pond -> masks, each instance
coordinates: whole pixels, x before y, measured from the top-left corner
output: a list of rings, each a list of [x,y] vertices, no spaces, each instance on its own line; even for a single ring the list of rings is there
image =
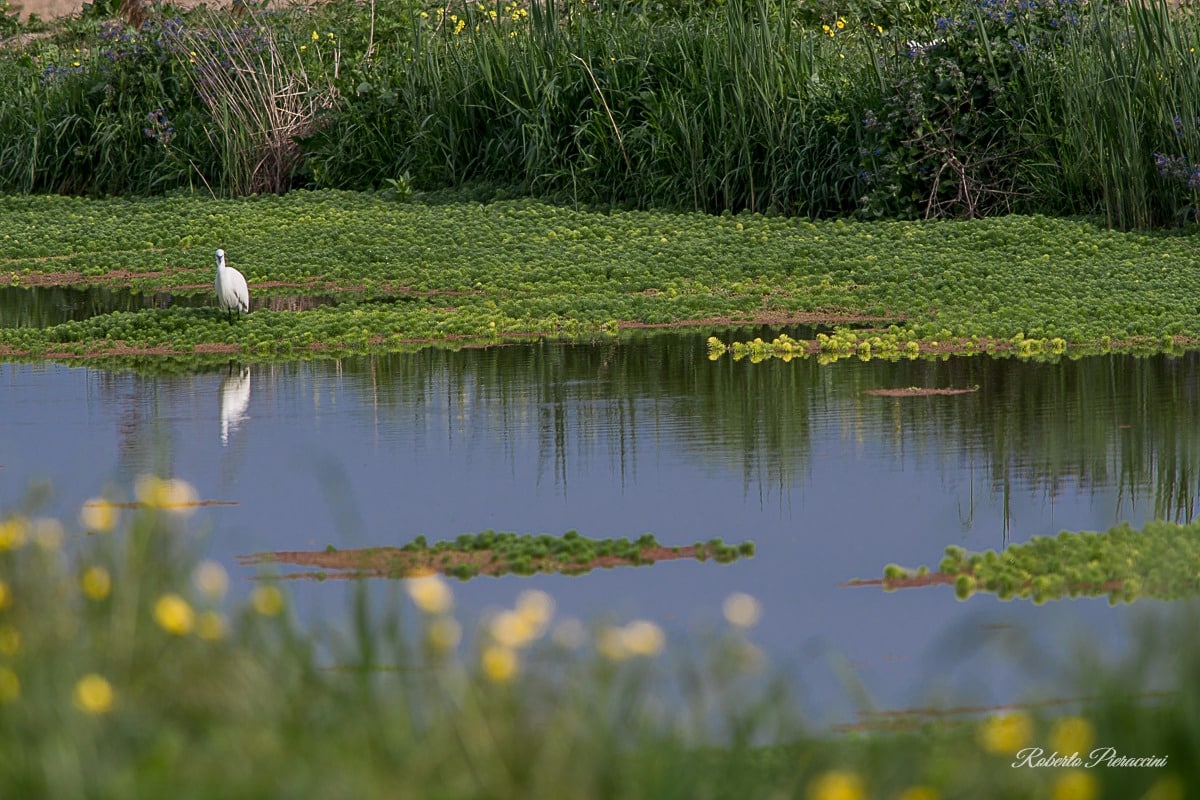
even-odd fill
[[[1191,520],[1200,486],[1200,418],[1196,411],[1198,353],[1177,357],[1096,356],[1053,364],[984,357],[858,362],[708,360],[704,332],[629,337],[598,345],[544,343],[271,365],[229,364],[211,373],[157,376],[51,363],[0,364],[0,507],[12,507],[38,479],[54,484],[50,510],[73,520],[84,500],[110,487],[128,497],[134,476],[151,471],[189,480],[203,499],[230,503],[202,508],[191,523],[245,591],[257,570],[239,565],[236,557],[266,551],[402,545],[423,534],[430,542],[486,530],[634,538],[651,531],[663,545],[754,541],[757,555],[727,564],[686,560],[594,571],[581,576],[483,577],[453,585],[467,630],[486,608],[510,605],[521,588],[541,588],[555,596],[560,616],[654,619],[672,635],[722,626],[721,603],[731,592],[745,591],[762,601],[765,616],[751,635],[776,665],[794,672],[807,706],[823,721],[853,722],[861,693],[880,709],[903,709],[929,704],[982,707],[1023,700],[1068,698],[1073,646],[1083,640],[1115,658],[1127,650],[1138,621],[1170,607],[1150,600],[1111,608],[1105,599],[1077,599],[1039,605],[981,595],[960,603],[949,586],[886,593],[875,587],[846,588],[848,579],[879,577],[886,563],[936,566],[947,544],[980,551],[1064,530],[1103,530],[1120,521]],[[292,581],[301,612],[345,620],[349,581]],[[885,397],[869,390],[914,387],[977,389],[952,396]]]

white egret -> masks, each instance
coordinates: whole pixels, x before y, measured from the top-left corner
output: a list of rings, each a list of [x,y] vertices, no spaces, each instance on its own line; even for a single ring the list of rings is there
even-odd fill
[[[219,307],[229,311],[229,320],[231,324],[234,311],[249,313],[249,295],[247,283],[244,277],[237,269],[226,266],[224,249],[216,249],[217,270],[215,282],[215,286]]]

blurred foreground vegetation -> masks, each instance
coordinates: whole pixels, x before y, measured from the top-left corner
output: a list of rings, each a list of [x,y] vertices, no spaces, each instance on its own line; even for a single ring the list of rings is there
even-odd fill
[[[329,625],[297,618],[286,593],[268,580],[232,600],[225,568],[202,559],[185,520],[198,498],[184,482],[145,477],[138,480],[133,511],[99,497],[83,505],[79,522],[38,517],[34,508],[8,509],[0,525],[0,794],[6,797],[395,797],[590,798],[805,797],[823,800],[866,798],[1187,798],[1200,791],[1200,697],[1193,678],[1200,666],[1195,607],[1182,605],[1173,624],[1139,631],[1140,646],[1128,663],[1111,668],[1079,663],[1077,708],[1011,709],[989,717],[962,717],[836,734],[810,726],[788,691],[788,678],[766,663],[751,631],[762,611],[753,597],[736,593],[725,601],[726,631],[686,651],[649,620],[595,626],[555,617],[553,599],[538,591],[521,592],[513,608],[492,615],[478,632],[461,630],[449,585],[433,575],[407,580],[381,613],[357,591],[349,619]],[[1077,766],[1034,767],[1030,747],[1081,759]],[[1153,760],[1139,767],[1117,767],[1117,758]]]

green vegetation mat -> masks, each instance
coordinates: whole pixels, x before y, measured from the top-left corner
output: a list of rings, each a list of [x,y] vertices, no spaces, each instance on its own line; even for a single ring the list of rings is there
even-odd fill
[[[319,572],[290,573],[281,577],[346,578],[379,577],[402,578],[438,572],[464,580],[481,575],[498,576],[509,574],[530,575],[537,573],[583,574],[597,568],[651,565],[660,561],[684,559],[730,563],[741,557],[752,557],[755,551],[753,541],[727,546],[719,538],[686,546],[664,547],[649,532],[635,539],[589,539],[572,530],[561,536],[522,534],[487,530],[477,534],[461,534],[455,539],[429,545],[423,535],[402,547],[376,547],[351,550],[340,550],[330,547],[323,551],[280,551],[254,554],[238,558],[243,565],[286,564],[319,568]]]
[[[1124,523],[1104,532],[1063,532],[1055,537],[1032,537],[1028,542],[1010,545],[1001,552],[970,553],[958,546],[949,546],[935,573],[923,566],[914,571],[888,564],[881,582],[885,590],[951,583],[961,600],[977,592],[993,593],[1003,600],[1026,597],[1036,603],[1071,596],[1108,596],[1110,603],[1146,598],[1164,600],[1194,597],[1200,589],[1200,521],[1184,525],[1163,521],[1151,521],[1140,531]]]
[[[0,328],[0,356],[47,357],[236,354],[248,360],[387,351],[439,344],[497,343],[534,337],[581,338],[612,336],[629,327],[796,322],[903,326],[897,353],[914,341],[919,352],[971,351],[971,340],[1037,341],[1037,352],[1062,352],[1080,346],[1189,346],[1200,327],[1200,258],[1182,234],[1110,232],[1088,222],[1020,216],[961,222],[821,222],[756,215],[723,216],[646,212],[588,212],[532,201],[396,203],[385,195],[321,191],[236,200],[181,198],[142,200],[27,197],[0,199],[0,282],[11,286],[104,285],[210,295],[217,246],[249,280],[252,298],[331,293],[344,301],[301,312],[260,309],[231,325],[213,308],[171,308],[104,314],[43,329]],[[829,351],[856,352],[860,343],[834,342]]]

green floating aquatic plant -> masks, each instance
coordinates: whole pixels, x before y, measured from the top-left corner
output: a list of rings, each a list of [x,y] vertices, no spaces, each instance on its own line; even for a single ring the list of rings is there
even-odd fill
[[[561,536],[524,534],[486,530],[477,534],[464,533],[454,539],[430,545],[423,535],[402,546],[339,550],[329,547],[321,551],[257,553],[239,558],[244,565],[279,563],[321,568],[320,572],[295,573],[287,577],[351,578],[374,577],[402,578],[437,572],[464,580],[481,575],[553,573],[582,574],[597,568],[650,565],[659,561],[689,559],[730,563],[742,557],[753,557],[755,549],[752,541],[727,546],[720,538],[685,546],[665,547],[648,532],[632,541],[627,538],[590,539],[571,529]]]
[[[885,567],[882,580],[851,582],[855,585],[880,584],[887,590],[939,584],[952,584],[959,599],[966,599],[976,592],[988,592],[1004,600],[1027,598],[1039,604],[1048,600],[1082,596],[1108,596],[1110,603],[1146,598],[1165,600],[1192,597],[1200,592],[1200,520],[1187,525],[1155,520],[1139,531],[1124,523],[1104,532],[1063,532],[1053,537],[1034,537],[1024,543],[1014,544],[999,553],[989,550],[975,554],[957,546],[948,546],[935,573],[926,566],[914,571],[892,563]]]

